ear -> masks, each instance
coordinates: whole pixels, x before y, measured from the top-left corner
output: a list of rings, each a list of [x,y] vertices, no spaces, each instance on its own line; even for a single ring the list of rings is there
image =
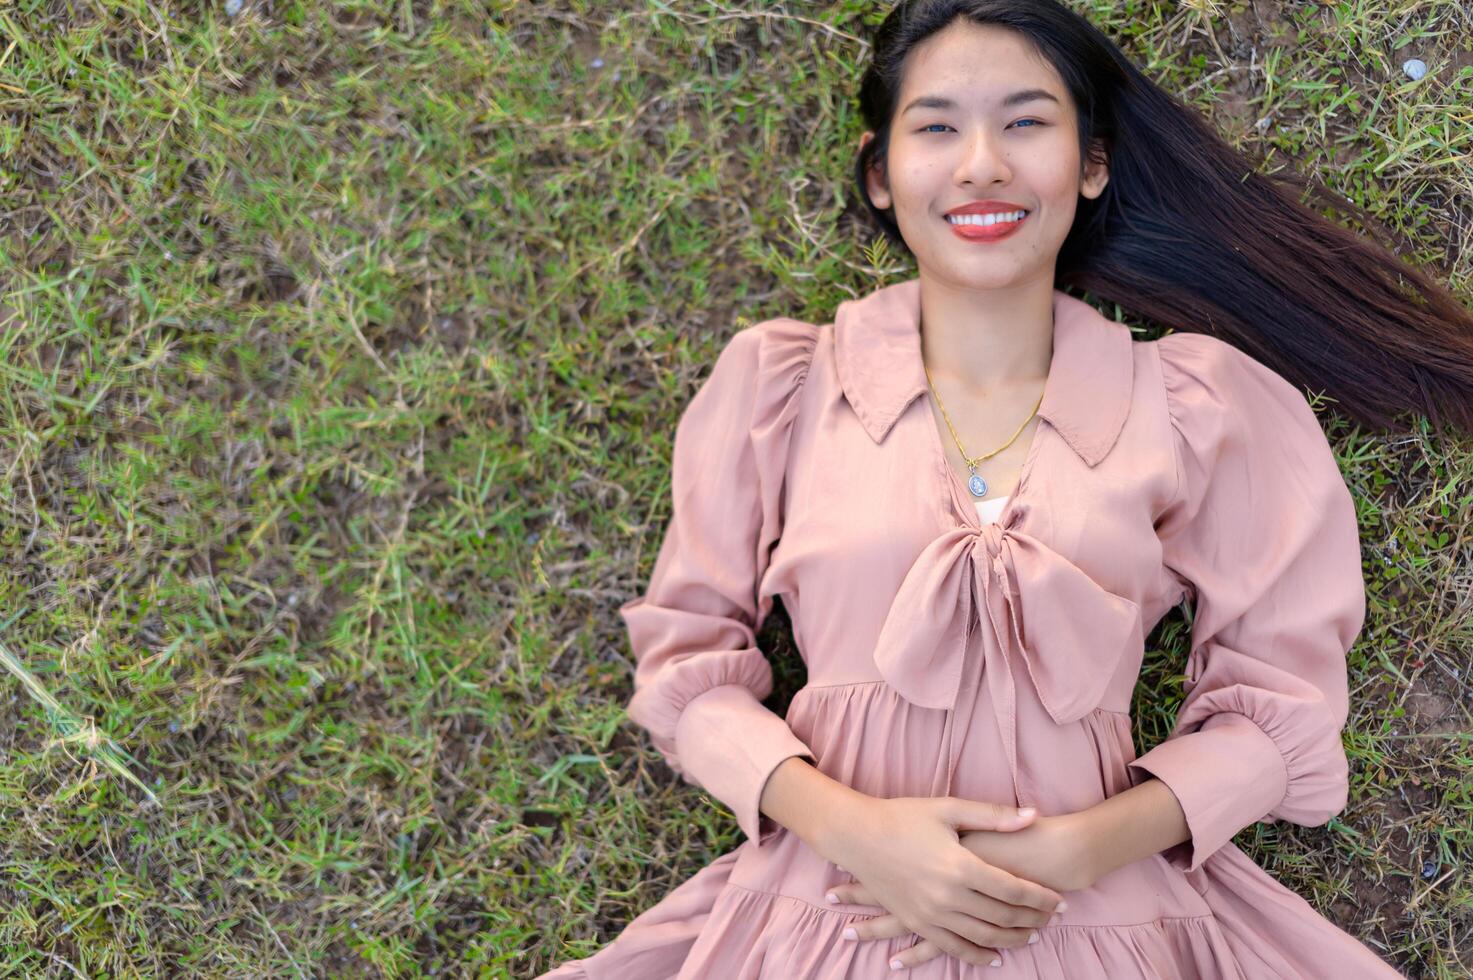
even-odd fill
[[[1109,180],[1108,153],[1103,141],[1096,139],[1091,142],[1089,151],[1084,162],[1080,188],[1081,195],[1089,199],[1096,199],[1102,194]]]
[[[884,171],[883,160],[877,159],[874,164],[866,170],[865,177],[866,188],[873,203],[880,211],[889,210],[893,205],[888,186],[888,179]],[[873,131],[867,131],[861,135],[859,147],[861,151],[876,137]]]

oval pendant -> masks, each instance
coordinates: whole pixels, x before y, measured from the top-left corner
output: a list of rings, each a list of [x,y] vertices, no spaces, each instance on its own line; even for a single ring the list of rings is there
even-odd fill
[[[976,497],[983,497],[987,491],[987,483],[981,476],[974,473],[970,477],[968,481],[968,486],[971,493]]]

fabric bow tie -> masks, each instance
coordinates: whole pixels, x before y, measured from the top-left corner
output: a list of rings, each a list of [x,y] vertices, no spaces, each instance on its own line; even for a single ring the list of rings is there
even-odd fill
[[[948,760],[943,795],[950,795],[962,740],[955,737],[955,724],[970,724],[976,689],[987,680],[1004,742],[1018,805],[1027,805],[1018,772],[1016,701],[1012,659],[1020,656],[1045,710],[1058,725],[1078,721],[1098,706],[1124,650],[1144,646],[1139,604],[1107,590],[1066,558],[1018,528],[988,523],[977,529],[966,524],[946,531],[927,545],[907,572],[879,633],[874,658],[882,677],[905,699],[921,707],[953,709],[947,720]],[[980,598],[988,628],[982,631],[983,669],[981,678],[964,674],[975,606]]]

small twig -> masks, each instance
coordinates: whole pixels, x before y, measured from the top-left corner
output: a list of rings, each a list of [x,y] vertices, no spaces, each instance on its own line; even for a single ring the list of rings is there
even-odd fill
[[[1456,872],[1459,868],[1455,865],[1447,870],[1444,874],[1435,881],[1428,885],[1406,905],[1408,911],[1416,906],[1429,894]]]

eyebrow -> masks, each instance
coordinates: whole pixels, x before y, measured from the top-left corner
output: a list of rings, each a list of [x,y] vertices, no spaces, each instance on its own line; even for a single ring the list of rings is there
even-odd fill
[[[1008,108],[1024,103],[1037,100],[1046,100],[1059,103],[1058,98],[1046,90],[1038,88],[1014,91],[999,101],[999,107]],[[926,108],[935,109],[958,109],[957,102],[943,96],[927,95],[918,97],[910,102],[902,111],[902,115],[910,110]]]

